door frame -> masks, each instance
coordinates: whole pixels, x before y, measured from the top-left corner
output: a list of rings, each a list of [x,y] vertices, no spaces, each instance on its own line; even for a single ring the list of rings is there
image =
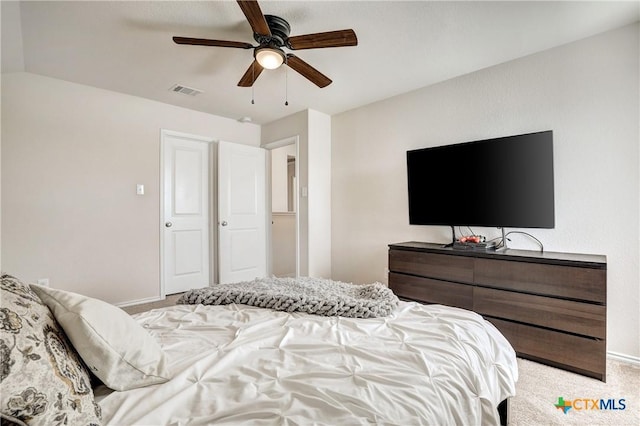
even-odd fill
[[[271,180],[272,176],[271,163],[271,150],[290,145],[295,144],[296,159],[295,166],[296,186],[294,195],[296,208],[295,215],[295,231],[296,235],[295,252],[296,278],[300,278],[300,162],[300,158],[299,135],[295,135],[261,145],[266,150],[268,155],[266,179],[267,177],[267,188],[269,188],[267,200],[267,240],[269,249],[267,253],[267,266],[268,276],[272,275],[272,219],[272,207]]]
[[[211,148],[217,140],[211,137],[192,134],[160,128],[160,176],[159,197],[160,201],[159,208],[159,233],[160,281],[160,299],[164,300],[166,296],[165,271],[164,255],[165,245],[164,236],[165,238],[164,225],[165,221],[164,212],[165,201],[164,190],[165,181],[164,170],[165,162],[164,158],[165,150],[165,137],[178,137],[191,139],[196,142],[208,143],[208,175],[207,180],[208,184],[209,204],[208,226],[209,244],[209,281],[212,282],[217,276],[217,264],[214,260],[217,253],[217,235],[214,231],[214,220],[217,216],[217,212],[212,211],[215,202],[217,202],[215,187],[212,177],[214,174],[212,169],[215,164],[214,160],[215,150]]]

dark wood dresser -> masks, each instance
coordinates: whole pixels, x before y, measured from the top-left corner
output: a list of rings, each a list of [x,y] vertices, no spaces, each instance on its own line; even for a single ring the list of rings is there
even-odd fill
[[[415,242],[389,244],[389,286],[397,296],[403,299],[454,306],[474,311],[482,315],[499,329],[513,346],[518,356],[606,381],[606,256],[595,255],[529,251],[509,249],[501,251],[484,251],[444,248],[442,244]]]

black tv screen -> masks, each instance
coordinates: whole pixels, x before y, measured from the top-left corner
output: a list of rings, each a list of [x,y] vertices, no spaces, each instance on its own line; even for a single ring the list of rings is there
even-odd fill
[[[410,224],[423,225],[475,226],[529,228],[554,228],[554,184],[553,161],[553,131],[539,132],[407,151],[407,169]]]

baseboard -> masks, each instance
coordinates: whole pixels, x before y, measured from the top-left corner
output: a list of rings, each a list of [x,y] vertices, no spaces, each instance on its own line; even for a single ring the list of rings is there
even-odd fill
[[[161,297],[155,296],[157,297],[153,297],[142,299],[131,301],[124,302],[120,303],[116,303],[115,306],[121,307],[127,307],[141,304],[148,303],[156,302],[165,300],[165,297]]]
[[[613,360],[622,362],[638,366],[640,366],[640,357],[636,357],[624,354],[622,354],[610,351],[607,351],[607,358],[609,358]]]

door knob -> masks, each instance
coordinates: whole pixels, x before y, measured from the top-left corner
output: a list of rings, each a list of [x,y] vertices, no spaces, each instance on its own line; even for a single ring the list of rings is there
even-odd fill
[[[227,221],[222,221],[221,224],[221,226],[226,226],[228,225]]]
[[[169,228],[172,227],[172,222],[166,222],[165,225],[165,227]]]

